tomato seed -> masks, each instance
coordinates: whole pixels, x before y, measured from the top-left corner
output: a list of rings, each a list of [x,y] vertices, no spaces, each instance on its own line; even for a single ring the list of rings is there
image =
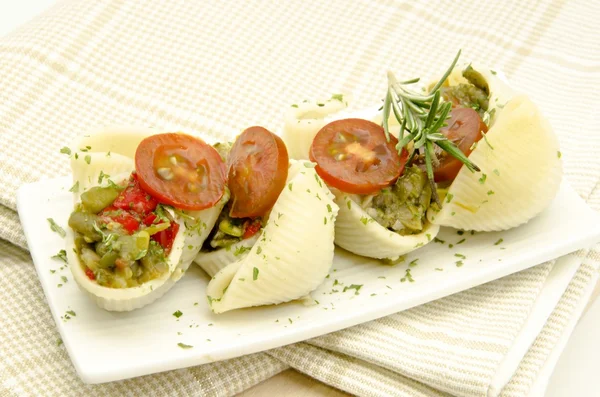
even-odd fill
[[[163,180],[167,180],[168,181],[173,179],[174,175],[173,171],[169,168],[164,167],[162,168],[158,168],[157,171],[158,174]]]

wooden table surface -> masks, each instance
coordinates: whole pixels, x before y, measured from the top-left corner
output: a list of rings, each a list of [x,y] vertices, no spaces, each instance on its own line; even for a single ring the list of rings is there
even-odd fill
[[[350,395],[331,387],[292,369],[289,369],[247,390],[239,395],[239,397],[252,397],[275,396],[298,397],[345,397]],[[586,311],[594,300],[600,295],[600,281],[596,286],[594,291],[587,306]]]

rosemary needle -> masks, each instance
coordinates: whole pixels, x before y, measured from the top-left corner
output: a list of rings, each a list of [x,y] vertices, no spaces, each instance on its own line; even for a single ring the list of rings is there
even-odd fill
[[[427,175],[432,188],[432,195],[436,203],[441,206],[434,179],[433,169],[439,162],[434,151],[434,144],[463,163],[471,172],[477,172],[481,170],[466,157],[462,151],[438,130],[447,124],[444,123],[449,116],[452,107],[452,103],[441,100],[441,87],[454,68],[461,54],[460,49],[452,63],[441,78],[427,94],[418,93],[411,90],[406,86],[419,82],[419,78],[399,82],[392,72],[388,72],[388,88],[383,107],[383,126],[387,141],[390,139],[389,118],[391,111],[401,126],[396,148],[400,154],[412,141],[413,147],[407,163],[411,163],[414,156],[418,153],[424,156]]]

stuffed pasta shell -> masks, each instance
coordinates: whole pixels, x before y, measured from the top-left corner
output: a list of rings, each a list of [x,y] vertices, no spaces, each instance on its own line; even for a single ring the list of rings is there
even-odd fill
[[[77,140],[72,146],[71,166],[74,180],[73,191],[75,207],[68,220],[67,251],[69,266],[78,285],[103,309],[114,311],[127,311],[143,307],[164,295],[184,273],[200,249],[228,198],[225,192],[225,166],[217,152],[203,141],[187,135],[176,133],[159,134],[147,129],[123,128],[100,130]]]
[[[316,172],[312,162],[289,162],[287,151],[280,138],[261,127],[251,127],[242,133],[230,149],[223,152],[229,166],[229,188],[231,192],[230,202],[222,212],[215,227],[195,261],[212,277],[206,291],[211,309],[216,313],[247,307],[280,303],[303,298],[323,282],[332,265],[334,250],[334,225],[338,209],[332,195]]]
[[[468,65],[454,70],[441,88],[444,98],[454,104],[447,130],[470,161],[479,168],[480,172],[473,172],[455,159],[442,154],[439,165],[436,169],[436,181],[445,196],[441,208],[433,208],[427,215],[432,223],[466,230],[485,231],[505,230],[526,223],[547,207],[558,191],[562,177],[562,169],[557,138],[548,122],[539,109],[526,94],[516,92],[495,72],[487,68]],[[460,123],[469,124],[476,112],[480,118],[480,130],[471,134],[462,134],[466,129]]]

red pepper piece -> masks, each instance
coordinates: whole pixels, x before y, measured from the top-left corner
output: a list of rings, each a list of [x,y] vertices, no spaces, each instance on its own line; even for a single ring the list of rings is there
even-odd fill
[[[243,239],[247,239],[255,235],[261,228],[261,224],[260,220],[255,220],[251,222],[248,222],[245,228],[244,233],[242,237]]]
[[[167,254],[169,253],[173,245],[174,240],[178,232],[179,228],[179,224],[175,222],[172,222],[170,227],[167,229],[154,234],[150,237],[162,246]]]
[[[132,211],[141,215],[145,215],[151,212],[156,208],[158,201],[142,189],[138,181],[136,173],[132,173],[128,186],[124,189],[114,201],[113,206],[120,209]]]
[[[113,206],[109,206],[100,212],[100,218],[104,223],[108,223],[112,221],[121,224],[126,231],[131,234],[138,230],[139,226],[139,221],[130,213],[124,210],[118,209]]]
[[[91,269],[86,267],[85,272],[86,276],[91,280],[95,280],[96,278],[94,273]]]

